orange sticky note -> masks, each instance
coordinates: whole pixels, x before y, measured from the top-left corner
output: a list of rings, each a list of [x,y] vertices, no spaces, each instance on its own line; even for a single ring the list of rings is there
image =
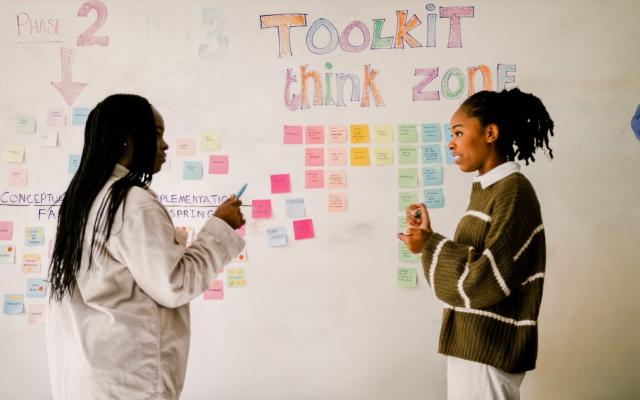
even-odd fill
[[[349,150],[351,150],[351,166],[369,166],[370,164],[369,151],[369,147],[353,147]]]
[[[195,156],[195,140],[192,138],[177,138],[176,141],[176,156],[184,156],[188,157]]]
[[[356,125],[350,125],[350,141],[354,144],[369,143],[369,126],[366,124],[360,124]]]
[[[305,170],[305,188],[309,189],[316,188],[324,188],[324,170]]]
[[[346,188],[347,185],[346,182],[347,181],[346,172],[342,170],[337,170],[333,171],[327,171],[327,187],[331,189],[336,188]]]
[[[327,151],[327,164],[330,166],[342,166],[346,165],[347,156],[346,155],[346,148],[329,148]]]
[[[333,125],[329,127],[329,138],[328,142],[331,144],[341,144],[346,143],[347,139],[347,135],[348,127],[345,125]]]
[[[346,193],[328,193],[327,198],[328,212],[343,212],[347,210],[346,197]]]
[[[324,166],[324,148],[305,148],[305,166]]]

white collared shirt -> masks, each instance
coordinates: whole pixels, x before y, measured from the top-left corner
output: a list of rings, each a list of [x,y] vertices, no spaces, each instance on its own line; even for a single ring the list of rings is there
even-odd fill
[[[509,175],[513,173],[520,172],[520,166],[517,162],[513,161],[507,161],[495,167],[489,171],[482,175],[473,178],[473,182],[479,182],[482,188],[485,189],[495,183],[499,181]]]

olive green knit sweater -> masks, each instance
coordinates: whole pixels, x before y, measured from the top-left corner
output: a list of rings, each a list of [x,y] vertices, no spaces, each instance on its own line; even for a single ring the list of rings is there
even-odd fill
[[[543,288],[545,264],[545,239],[539,204],[533,188],[528,180],[521,173],[512,173],[484,189],[474,181],[469,205],[456,230],[454,242],[437,233],[431,234],[421,256],[426,278],[438,298],[447,304],[443,314],[439,347],[440,353],[490,365],[511,373],[534,370],[537,353],[537,321]]]

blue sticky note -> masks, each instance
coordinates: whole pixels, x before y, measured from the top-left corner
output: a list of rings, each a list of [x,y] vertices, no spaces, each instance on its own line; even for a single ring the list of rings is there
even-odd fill
[[[442,188],[437,188],[433,189],[425,189],[423,193],[424,195],[424,202],[428,209],[443,208],[444,206],[444,196]]]
[[[454,164],[454,162],[452,154],[450,150],[449,149],[449,144],[451,140],[451,133],[450,124],[446,123],[443,126],[445,141],[445,151],[446,163],[449,164]]]
[[[89,115],[91,109],[86,107],[74,107],[72,113],[72,125],[77,126],[83,126],[85,125]]]
[[[438,144],[428,144],[422,146],[422,160],[423,164],[441,163],[442,161],[441,150],[441,146],[438,142]]]
[[[266,232],[267,236],[267,245],[270,247],[274,247],[285,246],[287,243],[286,229],[283,227],[277,227],[275,228],[267,228]]]
[[[43,279],[28,279],[27,284],[26,296],[29,297],[44,298],[46,295],[47,281]]]
[[[640,105],[638,105],[638,107],[631,121],[631,127],[636,136],[637,139],[640,140]]]
[[[202,162],[198,161],[185,161],[183,165],[183,180],[202,180],[203,169]]]
[[[81,159],[81,155],[69,155],[68,160],[68,171],[71,175],[75,174],[79,167]]]
[[[25,246],[43,246],[45,240],[44,227],[25,227]]]
[[[427,124],[422,124],[421,128],[422,136],[422,142],[425,143],[441,142],[441,127],[439,123],[425,123]]]
[[[433,166],[429,167],[423,167],[423,185],[425,186],[442,185],[443,181],[442,172],[442,166]]]
[[[305,206],[303,198],[291,198],[285,200],[286,210],[286,216],[289,218],[301,218],[306,216]]]
[[[24,307],[24,295],[20,294],[8,294],[4,296],[4,300],[3,313],[6,314],[22,314]]]

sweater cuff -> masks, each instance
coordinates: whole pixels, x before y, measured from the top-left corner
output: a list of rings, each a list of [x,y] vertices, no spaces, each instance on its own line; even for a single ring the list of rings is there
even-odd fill
[[[241,253],[245,246],[245,242],[243,238],[239,236],[229,224],[220,218],[214,216],[209,219],[202,228],[202,230],[210,234],[214,239],[217,242],[224,245],[232,259],[236,257]]]
[[[423,259],[428,259],[430,260],[436,249],[438,245],[445,237],[439,233],[433,232],[427,241],[424,248],[422,252]]]

